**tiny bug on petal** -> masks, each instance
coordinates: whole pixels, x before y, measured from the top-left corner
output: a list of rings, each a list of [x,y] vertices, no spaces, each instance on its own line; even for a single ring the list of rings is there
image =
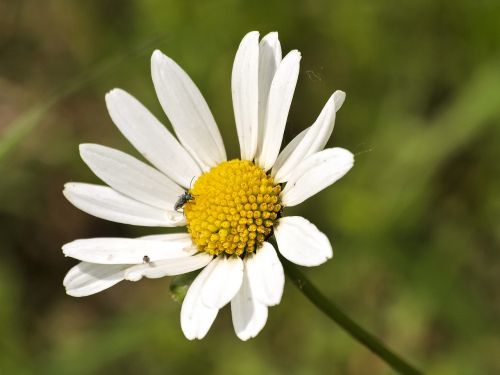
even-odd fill
[[[190,193],[186,191],[180,196],[174,206],[174,210],[178,212],[180,208],[181,208],[185,205],[184,204],[194,199],[194,196]]]

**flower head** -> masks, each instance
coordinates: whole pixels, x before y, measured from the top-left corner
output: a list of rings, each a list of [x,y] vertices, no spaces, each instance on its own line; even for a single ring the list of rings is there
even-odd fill
[[[274,236],[281,255],[290,261],[303,266],[317,266],[332,257],[332,248],[327,237],[304,217],[283,215],[286,207],[297,205],[341,178],[353,166],[353,154],[342,148],[324,148],[333,130],[336,112],[344,102],[345,94],[341,91],[334,92],[315,122],[297,136],[280,152],[283,134],[298,76],[301,54],[292,50],[283,59],[277,33],[270,33],[260,40],[258,32],[250,32],[243,39],[236,54],[232,74],[232,97],[241,155],[239,159],[228,160],[219,130],[204,98],[187,74],[170,58],[155,50],[152,57],[152,78],[159,100],[175,131],[176,138],[138,101],[124,90],[114,89],[106,95],[106,103],[113,122],[150,164],[145,163],[118,150],[95,144],[82,144],[79,149],[83,160],[107,186],[81,183],[67,183],[63,193],[69,201],[82,210],[99,218],[132,225],[169,227],[187,226],[185,232],[134,238],[102,238],[80,239],[64,245],[63,253],[82,262],[70,270],[64,280],[67,293],[73,296],[85,296],[99,292],[123,280],[138,281],[143,277],[156,278],[181,274],[202,269],[189,288],[181,308],[181,327],[187,339],[204,338],[222,306],[230,303],[234,328],[238,337],[243,340],[256,336],[266,323],[268,307],[280,303],[284,285],[284,270],[269,237]]]

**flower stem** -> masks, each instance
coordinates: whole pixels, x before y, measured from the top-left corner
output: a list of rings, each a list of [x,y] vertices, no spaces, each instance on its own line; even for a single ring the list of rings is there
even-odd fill
[[[286,260],[282,259],[283,266],[287,275],[302,293],[317,307],[349,333],[354,338],[367,347],[395,370],[401,374],[407,375],[417,375],[422,373],[388,348],[377,338],[362,328],[331,302],[303,275],[299,269]]]

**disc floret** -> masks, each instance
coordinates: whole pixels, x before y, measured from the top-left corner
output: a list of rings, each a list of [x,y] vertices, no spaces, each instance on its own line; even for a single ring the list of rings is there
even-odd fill
[[[253,252],[272,233],[272,229],[282,210],[279,197],[281,190],[281,186],[274,183],[273,179],[260,168],[250,161],[236,159],[219,164],[200,176],[189,193],[195,198],[184,205],[184,211],[187,221],[187,226],[194,242],[201,251],[216,255],[223,253],[240,255]]]

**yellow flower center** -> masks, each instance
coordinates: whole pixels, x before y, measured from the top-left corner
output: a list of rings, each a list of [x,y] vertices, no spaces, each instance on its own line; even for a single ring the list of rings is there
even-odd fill
[[[279,198],[281,187],[260,168],[250,161],[236,160],[221,163],[209,171],[201,175],[189,191],[193,198],[184,204],[184,213],[187,220],[187,226],[193,240],[200,250],[212,254],[218,255],[222,253],[241,255],[246,252],[253,252],[269,236],[282,208]]]

